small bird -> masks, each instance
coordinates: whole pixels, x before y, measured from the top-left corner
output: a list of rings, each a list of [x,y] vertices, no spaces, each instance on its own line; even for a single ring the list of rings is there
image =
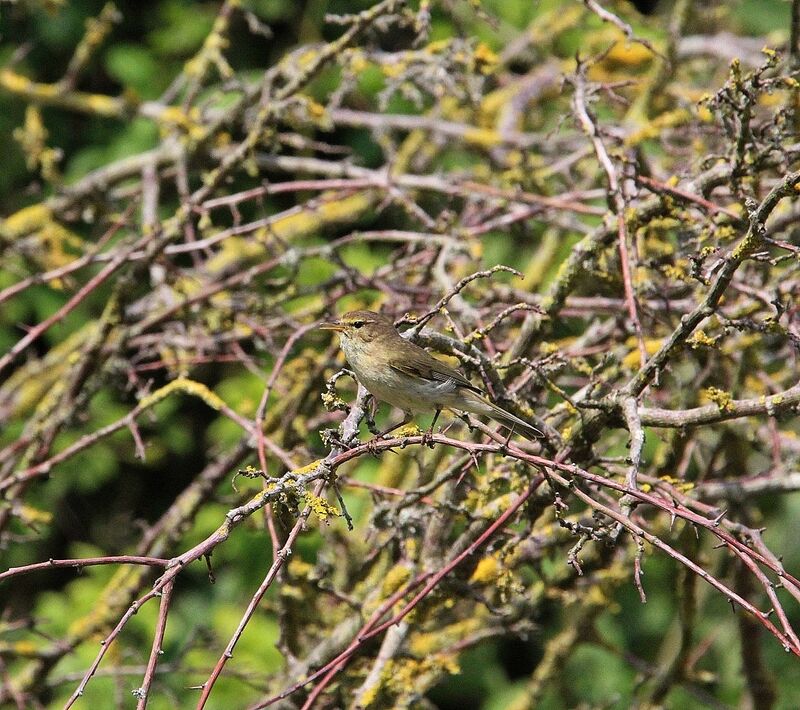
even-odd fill
[[[443,408],[487,416],[528,438],[542,437],[541,431],[486,399],[479,388],[472,384],[465,376],[401,336],[388,316],[367,310],[357,310],[346,313],[338,320],[321,324],[319,328],[338,332],[342,349],[358,380],[377,399],[388,403],[402,410],[406,417],[399,426],[411,420],[413,413],[435,411],[433,426]]]

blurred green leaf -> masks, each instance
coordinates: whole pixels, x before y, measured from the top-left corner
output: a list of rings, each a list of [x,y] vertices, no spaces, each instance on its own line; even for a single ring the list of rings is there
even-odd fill
[[[149,49],[139,45],[123,44],[113,45],[106,53],[105,58],[106,71],[126,88],[132,88],[142,99],[154,99],[161,94],[171,79]]]

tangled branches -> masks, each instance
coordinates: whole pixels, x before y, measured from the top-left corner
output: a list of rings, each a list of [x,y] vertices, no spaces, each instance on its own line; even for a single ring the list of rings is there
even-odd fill
[[[446,680],[477,654],[513,642],[526,644],[525,681],[505,691],[519,709],[556,697],[566,706],[611,699],[648,707],[687,697],[719,707],[737,680],[712,656],[735,646],[753,705],[800,702],[785,683],[800,658],[800,557],[787,540],[800,483],[797,466],[800,143],[796,24],[761,53],[743,36],[688,35],[690,25],[728,31],[726,16],[677,0],[662,34],[606,4],[567,1],[510,21],[448,3],[382,1],[351,15],[329,17],[313,43],[292,37],[268,65],[239,51],[270,32],[256,12],[227,0],[158,97],[92,92],[82,78],[125,17],[109,4],[88,26],[61,78],[39,81],[21,50],[0,71],[2,99],[26,110],[14,136],[36,183],[5,200],[12,208],[0,222],[0,334],[6,347],[0,355],[0,534],[5,558],[0,700],[18,705],[106,703],[123,687],[141,709],[158,697],[186,706],[379,707],[434,706],[436,693],[458,692]],[[432,433],[408,426],[392,437],[374,433],[389,413],[374,406],[316,324],[355,306],[384,309],[420,344],[457,362],[496,401],[546,432],[542,442],[518,442],[473,419],[452,418]],[[77,156],[50,143],[48,128],[67,116],[157,127],[153,144],[80,171]],[[607,693],[581,690],[583,644],[620,666]],[[577,26],[581,53],[564,50]],[[492,40],[476,39],[485,20],[492,21]],[[78,580],[62,570],[96,568]]]

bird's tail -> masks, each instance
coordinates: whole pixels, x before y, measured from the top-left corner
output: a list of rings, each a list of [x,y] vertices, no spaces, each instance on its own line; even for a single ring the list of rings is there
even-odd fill
[[[544,435],[540,430],[495,404],[471,391],[465,394],[464,398],[469,406],[467,410],[477,414],[481,414],[489,417],[502,424],[517,433],[530,440],[536,440],[544,437]]]

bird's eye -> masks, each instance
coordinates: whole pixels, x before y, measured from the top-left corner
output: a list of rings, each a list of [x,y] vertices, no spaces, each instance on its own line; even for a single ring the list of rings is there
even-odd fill
[[[354,321],[352,324],[353,327],[357,329],[361,328],[365,323],[363,322],[365,321]]]

